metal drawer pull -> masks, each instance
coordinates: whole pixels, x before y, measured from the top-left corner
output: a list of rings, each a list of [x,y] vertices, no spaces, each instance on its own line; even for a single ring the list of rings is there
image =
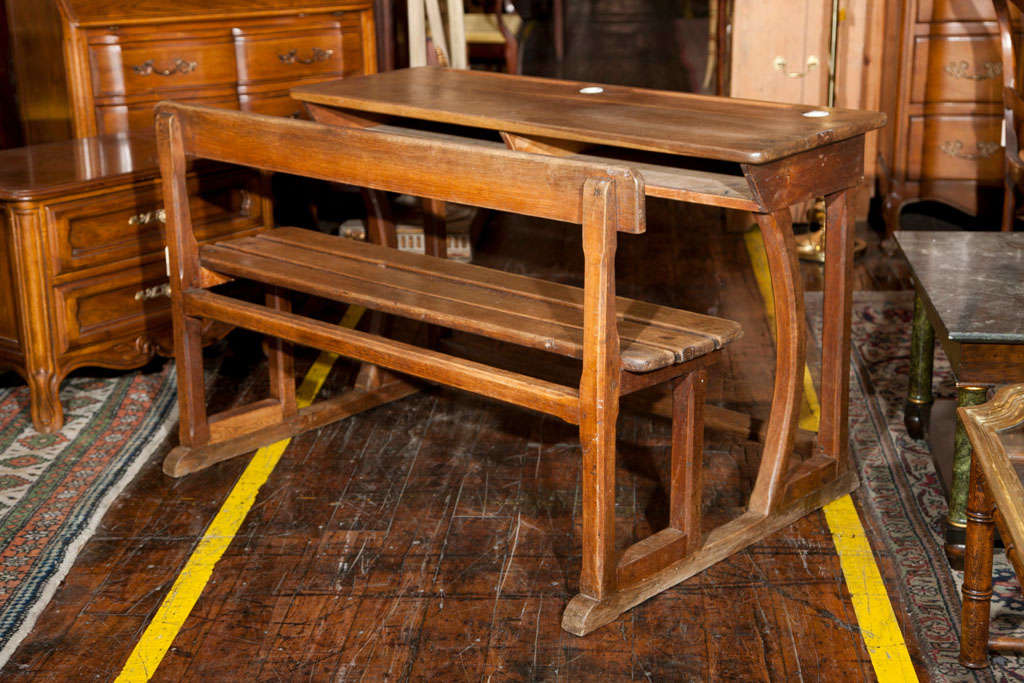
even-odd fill
[[[143,76],[154,74],[162,76],[170,76],[177,73],[186,74],[194,71],[197,67],[197,61],[188,61],[178,57],[174,62],[172,68],[164,70],[154,68],[154,60],[147,60],[141,64],[130,67],[138,74]]]
[[[996,78],[1002,74],[1002,66],[1001,62],[990,61],[982,63],[982,70],[976,73],[970,73],[970,65],[968,61],[963,60],[958,62],[955,61],[951,62],[944,67],[945,72],[954,78],[973,80],[978,81]]]
[[[333,56],[334,52],[332,49],[313,48],[311,57],[307,59],[299,58],[297,48],[284,53],[279,53],[278,56],[281,62],[288,64],[297,63],[307,65],[328,60]]]
[[[940,149],[946,154],[953,157],[968,160],[977,160],[989,158],[1001,148],[1000,144],[996,142],[978,142],[976,148],[976,153],[964,152],[964,143],[960,140],[948,140],[940,144]]]
[[[808,72],[818,67],[820,63],[818,58],[814,55],[810,55],[807,59],[806,64],[806,70],[803,72],[786,72],[787,62],[782,56],[777,56],[773,61],[774,70],[784,73],[789,78],[801,78],[806,76]]]
[[[161,208],[146,212],[144,212],[131,216],[128,220],[129,225],[147,225],[155,222],[166,223],[166,214],[165,209]]]
[[[170,287],[169,283],[164,283],[162,284],[143,289],[135,293],[134,298],[137,301],[145,301],[170,296]]]

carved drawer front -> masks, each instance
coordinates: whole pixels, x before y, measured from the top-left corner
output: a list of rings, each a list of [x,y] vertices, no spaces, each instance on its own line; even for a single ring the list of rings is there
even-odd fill
[[[142,335],[145,331],[152,332],[169,321],[169,300],[163,287],[167,282],[164,263],[160,261],[141,267],[77,281],[55,288],[59,346],[61,351],[88,344],[113,340],[118,337]]]
[[[1004,150],[1000,145],[1001,138],[1002,117],[997,115],[931,115],[911,117],[908,134],[908,175],[910,179],[930,178],[935,179],[998,181],[1003,177]]]
[[[248,85],[265,81],[286,80],[292,81],[309,77],[341,76],[344,72],[343,24],[337,20],[309,20],[300,22],[289,22],[278,25],[234,28],[233,33],[239,85]]]
[[[152,134],[154,130],[154,119],[153,108],[156,103],[155,99],[130,105],[121,104],[100,105],[95,108],[97,127],[97,134],[128,132],[147,132]],[[188,102],[231,109],[238,109],[238,95],[231,89],[224,94],[210,97],[184,97],[179,95],[173,96],[176,101]]]
[[[921,22],[976,21],[997,19],[991,0],[919,0],[917,20]]]
[[[1002,80],[1002,64],[998,48],[997,36],[992,35],[915,36],[911,101],[919,103],[946,102],[1001,102]]]
[[[139,37],[108,33],[91,39],[89,49],[94,94],[96,98],[148,95],[220,85],[231,85],[235,80],[235,64],[231,42],[227,35],[204,37],[179,37],[167,40],[149,40]]]
[[[161,252],[164,246],[162,227],[164,220],[159,182],[153,181],[125,191],[65,202],[49,208],[49,222],[53,227],[57,275],[128,259],[134,259]],[[190,203],[196,237],[201,240],[215,238],[236,231],[253,229],[262,225],[261,206],[257,192],[257,177],[253,174],[228,173],[219,175],[207,174],[200,179],[193,176],[189,181]]]

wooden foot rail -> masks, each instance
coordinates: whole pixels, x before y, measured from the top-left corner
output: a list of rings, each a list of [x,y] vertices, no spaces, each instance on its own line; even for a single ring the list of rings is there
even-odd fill
[[[297,433],[410,394],[416,385],[390,372],[453,386],[542,412],[579,425],[582,450],[582,568],[578,596],[568,605],[561,625],[580,636],[616,618],[620,613],[856,487],[856,475],[823,453],[801,463],[790,463],[796,413],[773,414],[765,433],[768,444],[748,513],[706,535],[702,519],[704,396],[707,367],[742,330],[735,322],[615,296],[616,233],[644,231],[644,182],[638,172],[612,161],[543,156],[427,136],[354,129],[165,102],[157,107],[157,128],[166,208],[172,307],[179,378],[180,444],[165,460],[165,471],[177,477]],[[426,198],[430,202],[453,201],[580,224],[583,235],[584,287],[578,288],[291,228],[200,248],[193,236],[184,176],[186,154],[366,187],[369,194],[392,190]],[[661,383],[670,387],[672,430],[668,527],[620,552],[615,541],[616,424],[621,396]],[[577,387],[559,384],[388,338],[381,324],[364,331],[336,327],[292,312],[287,299],[292,290],[581,360]],[[269,398],[214,416],[206,415],[199,337],[203,320],[220,321],[268,335],[271,380]],[[297,410],[290,348],[293,343],[328,350],[371,365],[352,391]],[[791,316],[778,322],[787,349],[776,384],[776,398],[791,409],[802,378],[803,346],[790,343],[800,324]],[[208,288],[237,277],[267,286],[265,305],[238,300]],[[775,297],[800,295],[794,263],[777,259],[770,265],[784,287]],[[791,240],[785,211],[761,217],[769,240]],[[727,191],[718,180],[703,177],[693,192]],[[381,223],[374,232],[383,243],[389,231]]]

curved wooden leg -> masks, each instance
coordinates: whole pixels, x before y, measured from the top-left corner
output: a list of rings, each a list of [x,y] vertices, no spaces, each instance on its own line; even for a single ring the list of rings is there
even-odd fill
[[[916,439],[923,439],[929,420],[931,406],[933,401],[932,388],[934,353],[934,331],[928,319],[924,304],[919,293],[915,295],[911,340],[911,349],[907,399],[905,405],[904,423],[910,436]]]
[[[961,639],[959,660],[962,665],[969,668],[984,668],[988,666],[988,639],[990,616],[990,602],[992,594],[992,568],[994,535],[993,522],[994,504],[984,484],[980,468],[975,462],[970,469],[970,490],[966,516],[967,524],[967,548],[964,578],[962,590]]]
[[[793,445],[803,391],[802,384],[805,361],[804,299],[789,210],[785,209],[768,214],[754,214],[762,233],[772,282],[776,338],[776,367],[771,407],[756,484],[750,498],[749,511],[767,515],[777,506],[782,494],[782,481]]]
[[[59,387],[61,379],[56,372],[49,368],[38,368],[27,373],[30,392],[30,412],[34,428],[39,432],[49,434],[56,433],[64,426],[64,414],[59,399]]]

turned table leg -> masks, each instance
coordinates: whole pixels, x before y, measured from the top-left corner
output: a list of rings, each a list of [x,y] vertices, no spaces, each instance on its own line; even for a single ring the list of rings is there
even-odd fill
[[[962,596],[960,663],[967,668],[983,668],[988,666],[988,639],[992,590],[992,574],[994,531],[993,522],[994,504],[984,484],[981,469],[975,464],[970,466],[969,494],[966,515],[967,551]]]
[[[919,293],[915,297],[912,327],[908,392],[905,408],[904,423],[911,438],[919,439],[923,438],[928,424],[931,406],[933,401],[932,388],[934,349],[934,331],[928,319],[923,301]]]
[[[947,522],[945,550],[951,565],[955,568],[962,568],[964,559],[964,537],[967,520],[966,511],[971,468],[971,459],[972,448],[964,427],[958,415],[956,421],[952,481],[950,488]],[[983,403],[987,400],[987,388],[975,386],[958,386],[958,406],[971,406]]]

